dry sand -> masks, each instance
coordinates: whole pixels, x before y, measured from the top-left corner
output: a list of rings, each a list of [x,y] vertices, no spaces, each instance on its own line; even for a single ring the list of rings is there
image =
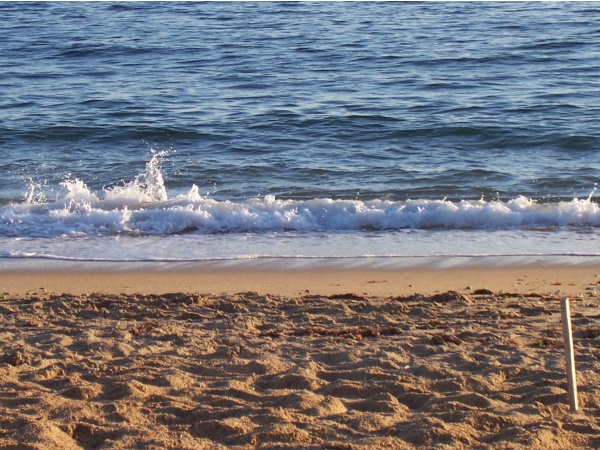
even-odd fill
[[[393,449],[416,448],[547,449],[600,448],[600,397],[600,299],[595,295],[600,268],[520,268],[419,271],[264,271],[88,272],[0,272],[0,289],[6,292],[0,302],[0,448],[45,449],[174,448],[178,449],[263,448]],[[571,297],[580,412],[569,412],[557,290]]]

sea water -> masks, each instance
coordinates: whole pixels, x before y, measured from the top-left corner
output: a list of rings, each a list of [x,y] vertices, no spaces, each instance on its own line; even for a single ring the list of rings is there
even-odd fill
[[[46,260],[187,262],[260,258],[358,258],[382,261],[389,258],[496,256],[549,258],[600,257],[600,208],[594,194],[600,175],[600,6],[594,3],[295,3],[93,3],[0,3],[0,236],[0,255],[5,266],[37,258]]]

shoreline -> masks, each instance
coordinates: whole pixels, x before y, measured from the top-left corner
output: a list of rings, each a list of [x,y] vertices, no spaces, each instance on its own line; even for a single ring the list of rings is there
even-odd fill
[[[192,262],[95,262],[3,259],[0,264],[0,294],[21,295],[37,291],[78,295],[94,293],[115,294],[125,293],[160,294],[176,292],[223,293],[256,292],[262,294],[290,295],[355,293],[359,295],[390,296],[418,294],[427,295],[450,291],[466,293],[479,289],[487,289],[493,292],[514,292],[567,296],[587,296],[600,283],[600,264],[597,258],[572,257],[429,257],[422,258],[270,258],[247,260],[223,260]]]

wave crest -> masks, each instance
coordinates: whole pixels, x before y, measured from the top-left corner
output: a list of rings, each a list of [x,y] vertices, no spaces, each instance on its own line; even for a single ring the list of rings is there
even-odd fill
[[[167,152],[154,153],[144,172],[122,186],[110,187],[99,193],[92,192],[83,181],[76,179],[61,182],[64,193],[53,201],[49,201],[32,187],[28,192],[24,203],[6,205],[0,209],[0,237],[45,237],[65,235],[88,236],[130,234],[137,235],[168,235],[191,232],[204,233],[267,232],[290,230],[303,232],[420,229],[484,229],[576,227],[600,227],[600,208],[592,199],[593,191],[588,198],[550,203],[540,203],[533,199],[522,197],[506,201],[468,200],[457,201],[423,199],[400,201],[378,199],[365,201],[318,198],[303,200],[284,200],[269,196],[238,201],[221,201],[202,197],[197,186],[193,184],[188,193],[169,199],[159,164]]]

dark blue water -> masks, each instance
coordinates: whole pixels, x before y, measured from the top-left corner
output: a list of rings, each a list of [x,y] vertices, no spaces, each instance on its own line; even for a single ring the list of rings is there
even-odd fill
[[[209,241],[225,233],[230,241],[255,236],[261,245],[241,251],[200,250],[197,258],[270,254],[273,241],[281,254],[303,254],[301,239],[315,239],[314,254],[326,254],[342,238],[335,255],[420,253],[413,244],[408,251],[404,229],[420,233],[452,255],[474,242],[466,253],[495,253],[485,246],[480,230],[495,230],[513,237],[526,232],[527,252],[547,252],[557,242],[595,239],[600,212],[592,193],[600,176],[600,6],[594,3],[232,3],[4,3],[0,4],[0,206],[0,253],[13,256],[44,255],[74,257],[68,237],[89,240],[90,256],[118,238],[128,251],[144,242],[144,258],[182,257],[180,250],[166,256],[163,246],[177,235]],[[455,247],[444,246],[438,230],[450,230]],[[155,244],[139,240],[122,242],[125,236],[155,236]],[[551,231],[551,246],[533,230]],[[377,232],[377,243],[364,237]],[[345,241],[360,243],[355,251]]]

